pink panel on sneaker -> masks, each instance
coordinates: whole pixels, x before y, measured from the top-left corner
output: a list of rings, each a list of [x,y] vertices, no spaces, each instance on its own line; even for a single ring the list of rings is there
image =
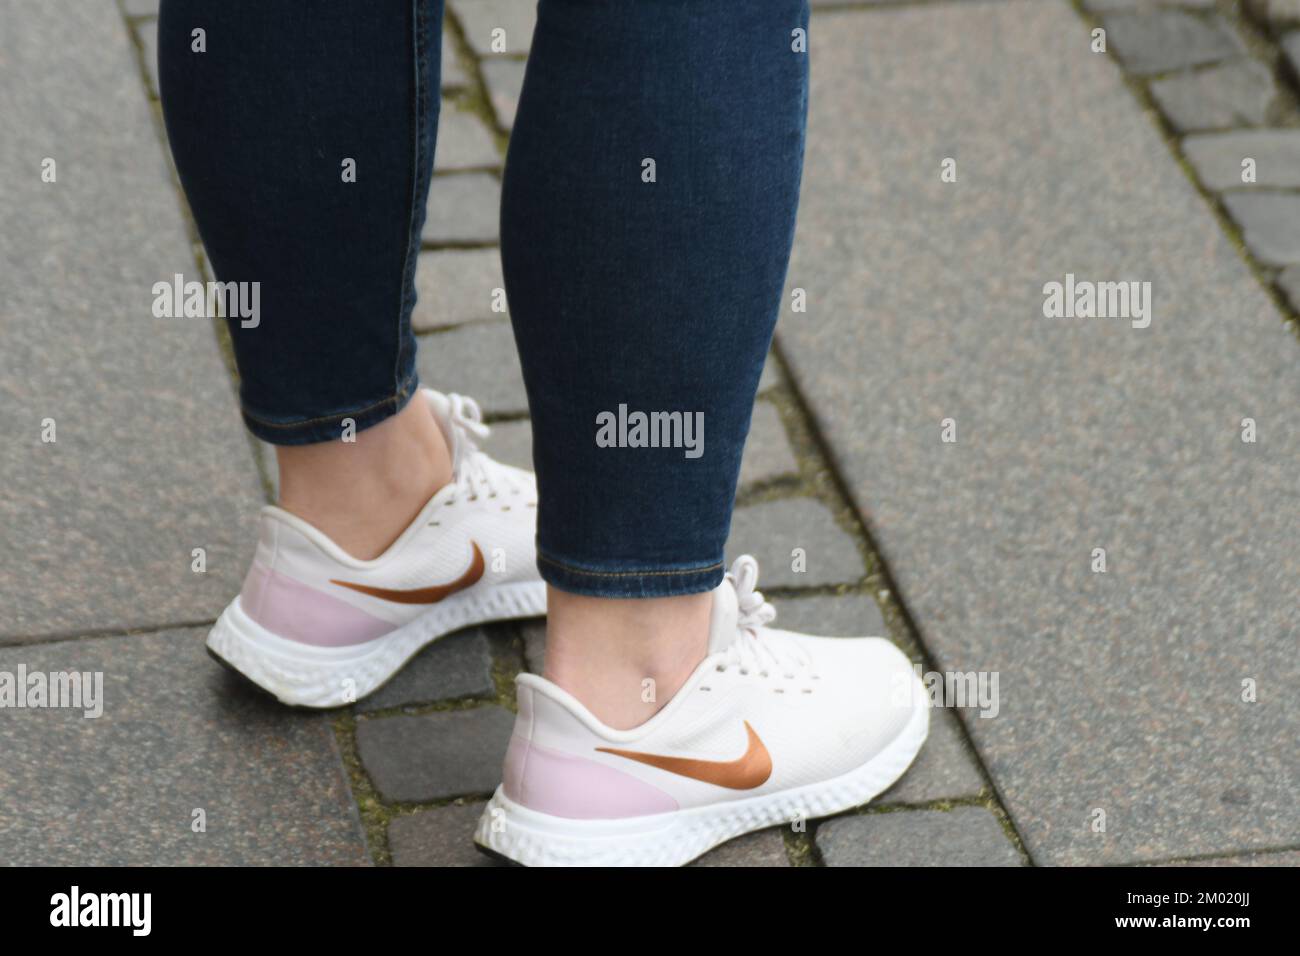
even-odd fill
[[[613,819],[675,811],[679,809],[678,802],[665,792],[630,775],[589,759],[567,754],[537,745],[515,734],[511,739],[506,757],[503,786],[506,796],[531,810],[556,816],[581,819]]]
[[[360,644],[377,638],[393,630],[394,626],[334,597],[254,562],[245,580],[240,598],[242,610],[257,623],[279,637],[315,646],[336,647]]]

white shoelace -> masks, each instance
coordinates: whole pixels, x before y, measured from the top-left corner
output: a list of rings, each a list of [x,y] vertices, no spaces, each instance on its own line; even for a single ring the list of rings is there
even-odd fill
[[[481,492],[492,499],[504,493],[518,494],[523,490],[511,474],[480,450],[475,440],[485,440],[490,434],[490,429],[482,420],[481,408],[473,398],[455,393],[448,393],[449,418],[454,434],[453,468],[458,488],[463,490],[468,500],[476,500]],[[455,497],[447,502],[454,503]]]
[[[774,672],[788,679],[794,678],[797,672],[811,666],[812,659],[805,649],[795,642],[780,638],[770,631],[760,636],[758,630],[776,619],[776,610],[756,588],[758,577],[758,563],[751,555],[742,555],[734,561],[726,577],[734,588],[738,599],[738,639],[724,652],[726,656],[721,668],[737,665],[743,675],[753,671],[764,677]]]

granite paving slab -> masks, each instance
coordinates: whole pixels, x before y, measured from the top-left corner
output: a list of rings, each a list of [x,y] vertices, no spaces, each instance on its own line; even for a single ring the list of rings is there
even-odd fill
[[[824,823],[817,829],[816,842],[826,866],[949,867],[1012,867],[1022,865],[1023,861],[994,815],[984,807],[960,806],[947,811],[919,810],[845,816]]]
[[[482,62],[481,67],[489,98],[498,121],[503,129],[507,131],[513,127],[525,73],[525,62],[516,60],[490,59]]]
[[[1175,129],[1181,132],[1222,129],[1244,125],[1260,125],[1266,123],[1271,104],[1275,102],[1278,91],[1270,70],[1259,61],[1243,59],[1212,66],[1202,70],[1184,72],[1152,82],[1150,90],[1161,110]]]
[[[426,802],[468,795],[491,793],[500,782],[504,757],[514,723],[514,714],[497,705],[487,705],[460,710],[437,712],[423,715],[370,718],[358,722],[356,740],[362,763],[383,799],[396,802]]]
[[[444,392],[458,392],[476,398],[485,414],[519,414],[527,412],[527,399],[511,326],[508,321],[474,323],[434,334],[420,336],[417,354],[417,366],[422,384]]]
[[[420,255],[416,276],[417,299],[412,315],[412,323],[417,332],[458,325],[471,321],[501,319],[508,313],[492,311],[498,290],[504,290],[499,251],[495,248],[483,249],[449,249],[425,252]]]
[[[205,628],[0,648],[0,680],[50,673],[101,674],[100,717],[85,717],[86,707],[25,709],[0,708],[0,858],[8,865],[73,866],[199,865],[367,865],[370,860],[328,715],[282,706],[241,677],[213,662],[204,651]]]
[[[496,243],[498,235],[498,221],[500,202],[500,182],[493,174],[486,172],[467,172],[433,177],[426,205],[426,220],[422,232],[423,243],[435,245],[466,245]]]
[[[494,866],[502,865],[474,847],[473,835],[486,803],[476,802],[464,804],[452,804],[397,817],[389,825],[388,836],[393,865],[399,867]]]
[[[1288,742],[1300,738],[1300,702],[1289,690],[1300,678],[1300,606],[1292,598],[1300,572],[1300,432],[1292,426],[1300,398],[1300,344],[1124,83],[1115,61],[1088,52],[1086,27],[1069,3],[1035,0],[819,14],[809,147],[790,284],[807,288],[813,321],[781,323],[781,350],[939,668],[1000,674],[1000,714],[968,723],[976,745],[1036,863],[1120,863],[1293,846],[1300,827],[1300,767]],[[1134,329],[1133,318],[1046,319],[1044,287],[1067,277],[1151,282],[1150,326]],[[957,158],[957,182],[940,178],[944,158]],[[1242,442],[1245,417],[1256,421],[1257,442]],[[942,441],[945,418],[956,428],[956,442]],[[1106,571],[1095,571],[1097,548],[1106,549]]]
[[[1154,74],[1216,62],[1245,53],[1244,46],[1225,20],[1218,16],[1197,16],[1180,10],[1140,9],[1135,12],[1112,13],[1104,17],[1103,25],[1107,33],[1108,49],[1113,49],[1127,68],[1138,74]]]
[[[0,137],[0,329],[4,329],[0,358],[0,501],[0,641],[117,629],[156,627],[214,619],[240,585],[249,555],[261,492],[228,373],[219,355],[213,323],[207,319],[154,317],[154,283],[197,277],[179,202],[150,113],[128,27],[114,4],[6,3],[0,9],[0,109],[8,132]],[[41,180],[45,158],[53,159],[55,182]],[[195,549],[201,549],[203,571],[195,571]]]
[[[444,102],[440,111],[435,152],[435,170],[440,171],[500,166],[501,159],[492,136],[481,120],[473,114],[456,108],[452,103]]]
[[[485,627],[475,627],[442,637],[421,651],[384,685],[357,704],[357,711],[364,713],[425,703],[471,697],[484,697],[494,693],[495,687],[492,678],[492,661]]]
[[[442,90],[454,90],[467,86],[469,82],[469,75],[461,64],[449,32],[444,20],[444,26],[441,39],[441,54],[440,63],[441,69],[440,86]]]
[[[831,512],[820,502],[811,498],[797,497],[764,502],[735,509],[731,530],[725,551],[727,565],[742,554],[751,554],[758,560],[760,571],[759,588],[812,586],[857,582],[865,573],[865,567],[852,537],[837,525]]]
[[[739,837],[711,850],[693,862],[691,866],[710,867],[789,867],[790,863],[785,847],[783,828],[770,828]]]
[[[463,26],[467,42],[477,55],[487,57],[501,55],[522,55],[528,53],[536,20],[536,0],[452,0],[451,5]]]
[[[785,476],[797,474],[798,466],[777,409],[770,402],[759,401],[755,404],[750,430],[742,456],[739,482],[741,486],[769,481]]]
[[[1242,230],[1245,243],[1251,253],[1263,263],[1274,266],[1300,265],[1300,193],[1261,189],[1257,191],[1229,193],[1223,196],[1223,203],[1229,214]]]
[[[1244,130],[1188,136],[1183,141],[1183,150],[1198,176],[1207,187],[1214,190],[1273,188],[1291,189],[1300,188],[1300,130],[1271,129],[1267,130]],[[1243,162],[1246,158],[1254,161],[1255,180],[1252,184],[1243,182]]]

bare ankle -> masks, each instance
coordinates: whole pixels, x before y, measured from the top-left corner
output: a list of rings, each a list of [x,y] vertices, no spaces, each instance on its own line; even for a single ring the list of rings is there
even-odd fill
[[[628,729],[644,723],[675,695],[707,653],[712,593],[649,599],[608,599],[577,596],[548,587],[548,614],[545,677],[575,696],[602,722],[616,729]]]
[[[280,506],[317,527],[348,553],[363,560],[379,556],[405,529],[429,499],[452,479],[451,453],[446,439],[427,404],[418,394],[400,413],[355,435],[355,442],[336,441],[302,446],[279,446],[276,450],[280,476]]]

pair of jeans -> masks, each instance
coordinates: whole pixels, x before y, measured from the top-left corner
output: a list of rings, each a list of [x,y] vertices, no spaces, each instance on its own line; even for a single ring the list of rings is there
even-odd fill
[[[607,597],[661,596],[706,591],[720,582],[741,456],[758,382],[779,309],[794,229],[803,154],[808,77],[807,0],[541,0],[501,186],[500,240],[506,295],[529,401],[539,495],[537,544],[542,577],[562,590]],[[271,444],[297,444],[339,439],[344,418],[366,428],[400,411],[418,386],[412,329],[413,281],[431,176],[439,113],[441,0],[337,0],[313,4],[259,0],[162,0],[159,23],[159,73],[164,116],[175,163],[214,272],[221,282],[260,282],[260,321],[229,319],[245,423]],[[355,182],[341,174],[348,159],[355,161]]]

